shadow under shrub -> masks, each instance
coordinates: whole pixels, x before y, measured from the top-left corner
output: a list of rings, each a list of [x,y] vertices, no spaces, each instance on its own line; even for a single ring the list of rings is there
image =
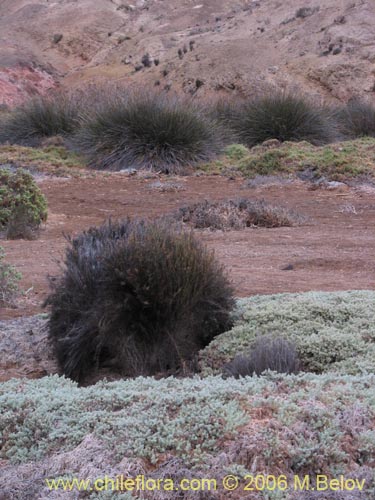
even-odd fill
[[[182,167],[191,166],[203,161],[208,161],[221,150],[219,127],[215,120],[210,118],[191,101],[173,96],[148,92],[129,92],[117,89],[108,96],[103,98],[83,120],[82,125],[75,137],[76,148],[87,156],[93,168],[120,170],[124,168],[133,167],[137,168],[144,167],[156,169],[167,173],[179,171]]]
[[[46,303],[51,306],[49,333],[61,370],[68,377],[80,381],[98,368],[109,368],[126,376],[149,375],[160,373],[173,373],[185,367],[185,363],[191,361],[197,352],[219,334],[227,330],[231,323],[230,315],[233,305],[232,291],[220,265],[192,234],[162,222],[128,221],[110,223],[97,228],[92,228],[70,241],[65,260],[66,269],[61,277],[51,282],[53,290]]]
[[[0,231],[4,231],[7,238],[12,239],[22,238],[31,239],[40,226],[41,223],[47,221],[47,203],[43,194],[35,182],[31,174],[21,168],[13,172],[4,168],[0,170]]]
[[[287,141],[307,141],[316,145],[325,144],[335,139],[335,131],[334,122],[328,111],[304,98],[304,97],[285,92],[275,92],[277,93],[252,98],[244,102],[237,114],[232,119],[232,127],[241,142],[250,148],[271,139],[276,139],[282,142]]]
[[[0,143],[8,142],[12,144],[17,144],[25,146],[35,146],[40,145],[41,141],[47,137],[60,136],[65,136],[71,134],[78,127],[78,101],[71,96],[60,94],[55,94],[48,96],[38,96],[11,111],[5,118],[0,121]]]
[[[340,132],[346,137],[352,139],[368,136],[371,137],[375,137],[375,106],[368,102],[357,100],[352,100],[344,107],[337,111],[337,119],[339,124]]]

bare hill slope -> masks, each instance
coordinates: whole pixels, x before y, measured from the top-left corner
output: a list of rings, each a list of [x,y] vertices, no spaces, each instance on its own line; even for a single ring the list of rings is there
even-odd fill
[[[1,0],[0,5],[0,102],[12,104],[35,92],[43,92],[60,83],[71,86],[94,79],[114,79],[175,89],[199,95],[221,91],[245,93],[256,87],[275,83],[279,85],[296,85],[312,93],[344,100],[356,95],[375,97],[375,3],[369,0],[244,0],[144,0],[11,0]]]

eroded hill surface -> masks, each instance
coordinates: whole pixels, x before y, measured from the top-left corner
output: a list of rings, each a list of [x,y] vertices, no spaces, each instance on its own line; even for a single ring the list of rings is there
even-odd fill
[[[8,104],[18,103],[28,95],[46,91],[61,82],[69,87],[91,80],[111,79],[153,85],[199,95],[221,92],[245,93],[268,84],[296,85],[311,93],[344,100],[355,94],[375,97],[375,38],[373,32],[375,21],[375,5],[373,1],[357,0],[285,0],[207,0],[201,3],[197,0],[74,0],[3,0],[0,4],[0,93],[2,102]]]

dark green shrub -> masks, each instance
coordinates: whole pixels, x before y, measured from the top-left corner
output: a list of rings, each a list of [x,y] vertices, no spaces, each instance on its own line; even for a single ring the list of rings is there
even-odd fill
[[[31,174],[22,169],[12,172],[4,168],[0,170],[0,231],[6,231],[8,237],[12,239],[26,237],[32,232],[38,229],[41,223],[47,220],[47,204],[44,196],[36,184]]]
[[[296,96],[285,92],[276,92],[276,93],[254,98],[244,102],[238,113],[232,120],[232,127],[237,134],[240,141],[250,148],[269,139],[276,139],[280,141],[306,141],[318,145],[326,143],[336,138],[333,122],[326,110],[310,102],[302,96]]]
[[[75,138],[75,143],[78,149],[88,156],[92,167],[117,170],[128,167],[149,167],[168,172],[211,159],[221,148],[218,127],[215,121],[209,118],[192,102],[168,95],[143,92],[133,93],[117,90],[102,100],[84,120]]]
[[[247,376],[258,375],[267,370],[275,371],[281,373],[296,373],[299,367],[299,363],[297,353],[295,347],[288,341],[281,338],[273,338],[269,336],[263,336],[257,339],[251,351],[248,355],[239,355],[231,362],[224,366],[224,374],[238,378]]]
[[[14,267],[4,262],[5,252],[4,254],[4,249],[0,246],[0,306],[6,306],[13,305],[14,300],[18,293],[18,282],[21,278],[21,274],[16,271]]]
[[[59,94],[45,97],[38,96],[34,98],[10,112],[5,119],[1,121],[0,128],[0,143],[8,142],[12,144],[18,144],[28,146],[36,146],[45,138],[59,135],[64,136],[72,133],[78,125],[78,106],[76,101],[73,97]]]
[[[72,379],[81,380],[97,367],[111,366],[114,370],[127,376],[174,372],[184,366],[184,362],[192,359],[199,349],[206,345],[217,335],[228,329],[231,322],[230,313],[233,305],[232,292],[222,270],[213,257],[191,234],[162,222],[126,221],[90,229],[71,241],[66,254],[66,268],[64,274],[52,284],[53,290],[47,302],[52,307],[49,325],[50,337],[62,372]]]
[[[297,18],[301,18],[303,19],[308,17],[312,15],[320,10],[319,6],[315,7],[305,7],[299,8],[296,12],[295,17]]]
[[[375,108],[371,103],[357,100],[352,100],[343,108],[337,111],[337,117],[340,130],[343,135],[348,138],[356,138],[364,136],[368,136],[375,137]]]

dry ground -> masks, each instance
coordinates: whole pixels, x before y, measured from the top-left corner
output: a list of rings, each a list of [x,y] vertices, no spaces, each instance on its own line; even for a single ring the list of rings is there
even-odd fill
[[[271,84],[278,86],[298,86],[308,93],[344,101],[356,94],[374,100],[375,45],[373,33],[375,6],[372,0],[310,0],[206,0],[202,2],[191,0],[61,0],[57,1],[13,0],[1,0],[0,5],[0,103],[14,105],[36,93],[43,93],[59,83],[68,88],[94,81],[120,81],[128,85],[150,85],[201,96],[224,93],[244,94]],[[141,60],[145,54],[158,63],[142,68]],[[299,9],[305,9],[305,15],[297,14]]]
[[[41,305],[48,292],[47,274],[59,274],[59,263],[63,260],[66,243],[63,234],[75,234],[92,225],[99,224],[108,218],[119,218],[128,216],[155,217],[172,211],[186,203],[206,199],[214,200],[239,196],[265,200],[292,209],[310,218],[305,225],[288,228],[267,229],[251,228],[241,231],[220,232],[196,231],[214,252],[227,269],[238,296],[317,290],[326,291],[375,288],[375,262],[373,249],[375,245],[375,189],[368,186],[349,189],[345,191],[311,190],[308,184],[301,182],[245,188],[242,179],[231,180],[217,176],[183,177],[176,180],[185,187],[182,191],[168,192],[150,188],[156,178],[129,177],[121,173],[108,175],[98,174],[93,178],[65,179],[46,179],[40,181],[40,187],[47,197],[49,205],[49,221],[36,241],[0,241],[7,254],[7,261],[15,265],[23,274],[22,289],[28,291],[17,308],[0,311],[1,319],[31,315],[41,311]]]

